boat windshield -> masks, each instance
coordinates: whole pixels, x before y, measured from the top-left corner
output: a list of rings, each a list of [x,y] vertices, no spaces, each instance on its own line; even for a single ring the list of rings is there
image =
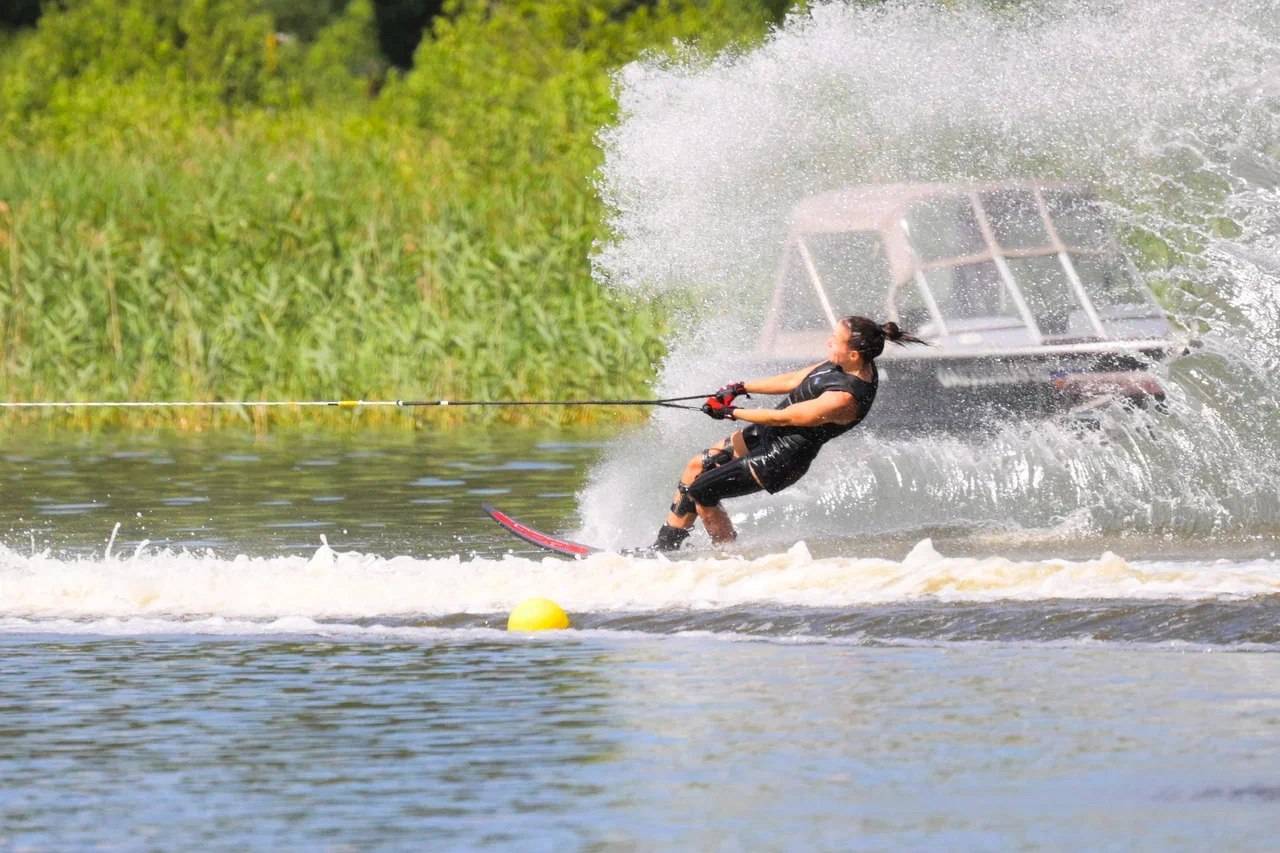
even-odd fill
[[[1163,336],[1169,329],[1162,311],[1117,244],[1102,204],[1082,190],[1022,182],[976,186],[948,185],[894,186],[837,196],[838,205],[822,196],[809,200],[787,243],[763,339],[770,342],[777,333],[796,333],[786,345],[831,326],[844,314],[894,318],[914,332],[964,346],[1021,346]]]
[[[783,303],[779,318],[779,328],[787,332],[831,327],[831,316],[837,318],[851,314],[878,317],[884,315],[891,278],[882,239],[876,231],[809,233],[797,238],[789,248],[786,275],[783,280]],[[828,305],[823,305],[823,295]]]
[[[936,197],[912,206],[902,221],[926,283],[945,321],[987,321],[994,327],[1021,324],[1019,309],[1013,291],[1007,287],[986,240],[974,207],[966,195]]]
[[[1092,338],[1126,333],[1126,321],[1160,314],[1114,243],[1107,221],[1096,201],[1066,190],[1043,191],[1027,187],[1007,187],[980,192],[941,195],[911,205],[902,221],[914,254],[916,267],[949,330],[978,331],[1027,327],[1046,340]]]
[[[1018,188],[984,192],[979,197],[983,210],[990,224],[996,250],[1000,253],[1042,334],[1048,337],[1083,337],[1097,333],[1052,239],[1038,199],[1030,190]]]
[[[1045,191],[1043,195],[1052,221],[1088,296],[1108,324],[1108,317],[1123,318],[1164,316],[1116,244],[1107,216],[1096,199],[1068,191]]]

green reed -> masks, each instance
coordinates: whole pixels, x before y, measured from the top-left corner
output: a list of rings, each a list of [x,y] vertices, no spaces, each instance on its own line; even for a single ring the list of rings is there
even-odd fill
[[[591,177],[600,160],[593,137],[616,113],[609,73],[644,50],[670,50],[675,40],[697,40],[710,50],[764,34],[771,7],[756,0],[667,0],[637,7],[624,0],[528,0],[496,5],[470,0],[450,4],[404,74],[367,72],[377,51],[370,0],[352,0],[311,42],[276,38],[274,22],[259,0],[78,0],[46,9],[37,30],[0,38],[0,397],[8,400],[442,398],[550,398],[643,396],[663,353],[664,305],[626,300],[592,281],[588,261],[594,242],[605,236]],[[606,415],[601,409],[524,409],[458,413],[371,411],[356,418],[414,424],[478,418],[582,422]],[[74,414],[75,423],[173,424],[197,429],[239,417],[263,426],[263,410]],[[350,422],[350,413],[278,414],[271,419]],[[640,415],[633,409],[606,413],[611,418]]]
[[[597,233],[593,204],[548,181],[542,194],[493,193],[460,199],[438,190],[430,169],[442,167],[420,135],[408,129],[337,132],[326,122],[295,115],[287,134],[275,123],[242,122],[226,137],[134,141],[118,150],[0,148],[0,395],[7,399],[247,399],[621,396],[643,394],[662,351],[663,313],[660,305],[629,303],[601,289],[590,277],[587,257]],[[583,419],[598,415],[590,410],[520,410],[489,415],[517,419]],[[221,416],[185,413],[192,426]]]

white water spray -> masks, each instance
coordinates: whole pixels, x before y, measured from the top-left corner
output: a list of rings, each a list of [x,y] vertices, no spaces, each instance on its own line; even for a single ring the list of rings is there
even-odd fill
[[[736,379],[762,313],[789,207],[806,195],[854,183],[1032,176],[1086,182],[1098,190],[1174,321],[1199,337],[1202,347],[1170,368],[1168,415],[1115,414],[1098,434],[1007,424],[982,439],[879,440],[857,431],[826,449],[810,477],[778,497],[739,500],[734,507],[754,536],[848,535],[953,525],[1008,529],[1077,529],[1081,523],[1097,534],[1272,535],[1280,528],[1280,394],[1273,385],[1280,363],[1280,50],[1280,4],[1272,0],[1140,0],[1062,7],[1033,4],[1012,12],[908,2],[870,8],[825,3],[794,15],[759,48],[739,55],[637,62],[618,73],[621,120],[601,136],[606,158],[600,181],[615,237],[596,257],[597,275],[611,286],[644,292],[690,292],[700,297],[671,346],[661,391]],[[660,412],[648,428],[619,442],[597,469],[583,495],[584,537],[609,544],[630,544],[653,535],[682,462],[726,429]]]

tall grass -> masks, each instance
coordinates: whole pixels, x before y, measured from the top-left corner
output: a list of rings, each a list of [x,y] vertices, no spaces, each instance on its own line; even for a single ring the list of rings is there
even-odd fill
[[[0,395],[7,399],[284,399],[316,397],[489,397],[634,395],[641,393],[662,350],[662,309],[654,304],[627,304],[601,290],[590,278],[586,257],[596,233],[590,200],[515,194],[466,199],[435,191],[428,140],[410,129],[386,128],[371,134],[293,115],[286,124],[241,122],[228,137],[201,134],[181,144],[135,137],[133,147],[116,151],[0,149],[0,343]],[[519,411],[507,417],[591,417],[590,410]]]
[[[643,395],[663,352],[664,306],[622,300],[591,281],[588,257],[601,232],[599,206],[589,180],[598,160],[593,134],[614,112],[608,71],[643,49],[718,28],[720,42],[763,32],[763,17],[750,0],[694,0],[637,7],[577,1],[458,5],[420,49],[412,72],[371,98],[349,70],[369,49],[372,15],[368,0],[356,0],[312,49],[277,45],[252,0],[182,0],[171,9],[139,0],[82,0],[46,13],[39,30],[0,58],[0,397],[9,400],[613,397]],[[261,410],[76,414],[73,422],[171,423],[196,429],[233,419],[261,419]],[[450,417],[590,421],[599,409],[523,409]],[[124,31],[116,36],[101,20],[118,6]],[[240,58],[229,72],[216,64],[223,55]]]

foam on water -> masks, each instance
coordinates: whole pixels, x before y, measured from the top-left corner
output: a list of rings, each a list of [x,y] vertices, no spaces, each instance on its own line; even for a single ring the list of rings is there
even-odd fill
[[[672,561],[600,554],[579,562],[509,558],[497,560],[387,558],[321,547],[312,557],[225,558],[207,554],[162,551],[107,558],[61,558],[45,553],[26,556],[0,546],[0,621],[0,630],[17,630],[30,619],[123,620],[134,630],[149,631],[147,619],[205,619],[208,631],[236,633],[246,629],[243,620],[259,620],[262,632],[310,632],[316,619],[375,620],[463,614],[503,613],[530,596],[550,596],[571,612],[644,611],[729,608],[749,604],[826,608],[890,602],[1009,601],[1073,598],[1196,600],[1280,594],[1280,561],[1156,562],[1127,560],[1110,552],[1085,561],[946,557],[924,540],[902,561],[862,557],[813,558],[802,542],[784,552],[755,558],[729,557]]]
[[[789,538],[922,530],[941,525],[1034,530],[1082,527],[1095,534],[1143,533],[1197,538],[1219,534],[1276,536],[1280,529],[1280,396],[1274,381],[1280,367],[1280,10],[1276,0],[1139,0],[1129,3],[1031,4],[1003,11],[908,1],[869,8],[824,2],[800,11],[755,50],[710,59],[696,54],[637,62],[617,74],[621,119],[601,136],[606,158],[599,182],[615,234],[595,258],[598,277],[614,288],[695,294],[695,307],[682,317],[659,382],[662,393],[687,393],[737,378],[755,339],[790,207],[808,194],[855,183],[1035,176],[1085,182],[1097,188],[1130,245],[1166,245],[1167,261],[1148,247],[1150,272],[1166,310],[1201,346],[1166,369],[1169,411],[1162,415],[1108,412],[1096,434],[1050,425],[1003,424],[981,439],[875,438],[858,430],[827,448],[811,475],[781,496],[733,502],[753,542],[785,527]],[[582,537],[614,546],[652,537],[683,461],[728,430],[684,413],[658,412],[647,428],[627,436],[607,453],[582,494]]]

